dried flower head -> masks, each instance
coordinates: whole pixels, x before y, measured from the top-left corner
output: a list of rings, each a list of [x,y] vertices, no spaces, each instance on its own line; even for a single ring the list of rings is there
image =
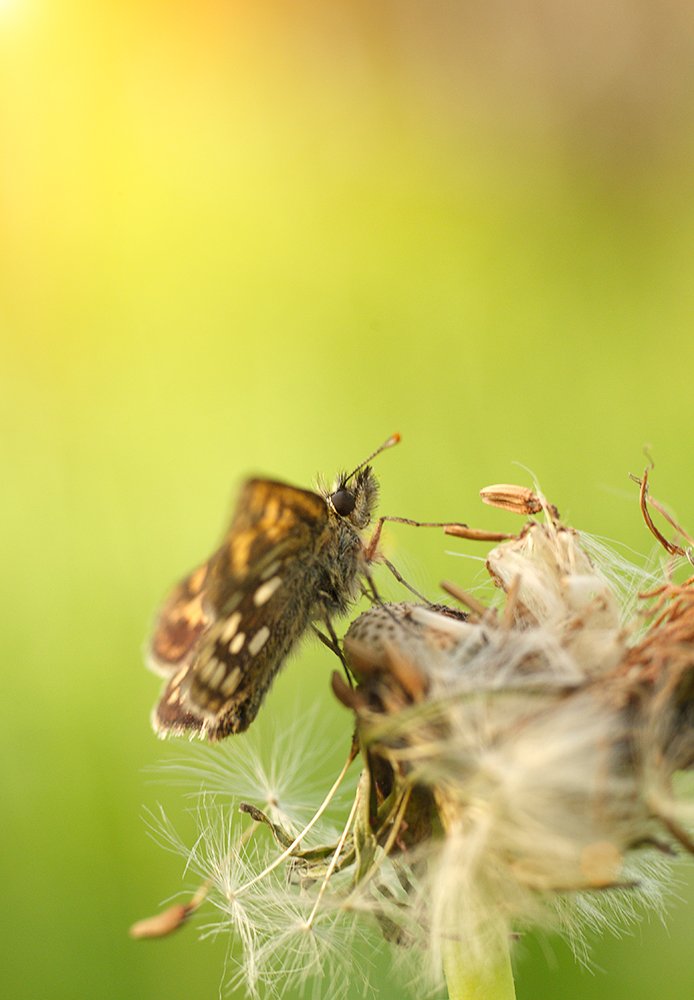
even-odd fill
[[[669,862],[678,848],[694,849],[687,827],[693,811],[672,795],[672,775],[694,763],[694,577],[675,584],[670,566],[660,575],[628,568],[627,601],[602,548],[560,522],[556,509],[533,491],[505,485],[483,491],[484,501],[528,516],[543,511],[543,521],[529,520],[517,535],[478,532],[457,525],[449,534],[501,542],[487,556],[486,568],[501,600],[489,607],[451,583],[444,587],[469,609],[407,603],[375,605],[351,624],[344,639],[344,655],[356,685],[334,674],[333,693],[354,714],[355,736],[345,768],[312,819],[297,833],[279,813],[244,804],[254,836],[266,830],[265,850],[242,857],[230,841],[207,875],[221,896],[221,923],[240,934],[247,952],[241,972],[251,993],[280,994],[296,976],[318,983],[326,964],[353,975],[343,957],[374,927],[397,953],[416,959],[411,967],[434,983],[445,973],[453,996],[512,997],[508,945],[514,935],[535,924],[565,930],[580,951],[584,925],[601,930],[632,919],[641,905],[660,906]],[[350,763],[359,757],[362,773],[340,834],[327,844],[314,838],[319,824]],[[632,614],[634,581],[643,589]],[[243,872],[240,882],[227,876],[233,866]],[[200,839],[220,845],[212,829]]]

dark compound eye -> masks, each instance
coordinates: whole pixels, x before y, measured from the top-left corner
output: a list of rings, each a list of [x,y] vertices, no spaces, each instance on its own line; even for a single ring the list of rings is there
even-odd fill
[[[337,514],[344,517],[350,514],[354,510],[356,502],[355,495],[350,491],[344,488],[340,488],[330,496],[331,502]]]

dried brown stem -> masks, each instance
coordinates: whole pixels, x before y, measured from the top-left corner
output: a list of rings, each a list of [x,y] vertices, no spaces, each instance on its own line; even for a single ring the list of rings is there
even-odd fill
[[[687,556],[687,552],[684,548],[669,540],[665,537],[655,524],[648,508],[649,504],[660,513],[676,532],[692,544],[694,544],[694,540],[677,523],[659,502],[648,495],[648,469],[645,469],[642,479],[634,476],[630,477],[640,486],[639,502],[642,515],[647,526],[659,543],[670,555]]]

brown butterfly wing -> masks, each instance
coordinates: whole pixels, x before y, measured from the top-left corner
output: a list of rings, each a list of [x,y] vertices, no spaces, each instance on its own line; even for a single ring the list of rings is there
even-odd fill
[[[154,713],[153,723],[158,733],[196,731],[212,739],[245,729],[255,717],[266,692],[285,657],[307,627],[316,596],[312,559],[329,525],[325,502],[319,495],[269,480],[251,480],[244,485],[227,537],[210,561],[180,584],[165,607],[152,644],[161,663],[162,649],[171,651],[164,661],[170,663],[175,652],[183,652]]]

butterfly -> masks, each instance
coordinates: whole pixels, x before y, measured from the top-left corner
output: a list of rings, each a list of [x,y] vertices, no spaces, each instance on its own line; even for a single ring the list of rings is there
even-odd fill
[[[336,641],[330,619],[345,612],[356,597],[371,554],[362,540],[377,503],[378,483],[368,462],[400,439],[395,434],[348,475],[339,475],[331,491],[313,492],[269,479],[252,478],[244,483],[228,531],[212,556],[177,584],[158,615],[150,647],[149,666],[168,679],[151,718],[158,735],[190,733],[213,741],[246,730],[256,717],[263,700],[284,661],[313,623],[322,621]]]

